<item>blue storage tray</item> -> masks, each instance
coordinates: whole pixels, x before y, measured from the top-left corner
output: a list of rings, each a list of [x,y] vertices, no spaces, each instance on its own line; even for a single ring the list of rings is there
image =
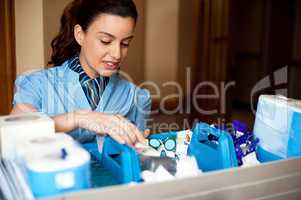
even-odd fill
[[[83,147],[89,151],[96,161],[94,163],[94,167],[92,161],[92,186],[97,187],[134,182],[140,182],[141,180],[140,171],[141,173],[140,164],[140,160],[139,156],[134,149],[127,145],[120,144],[111,138],[107,136],[104,141],[102,154],[100,154],[96,143],[83,144]],[[208,171],[233,167],[238,166],[236,155],[232,139],[228,132],[219,130],[204,123],[199,123],[192,129],[193,135],[188,150],[188,155],[195,156],[200,169],[204,171]],[[148,138],[166,139],[168,137],[177,138],[177,132],[164,132],[166,133],[154,134]],[[98,177],[94,175],[98,173]]]
[[[104,140],[102,155],[99,153],[97,143],[95,142],[84,144],[81,145],[90,153],[92,157],[91,168],[91,183],[92,187],[101,187],[115,185],[120,184],[124,184],[132,182],[140,182],[141,180],[140,171],[141,173],[140,164],[140,160],[139,156],[134,149],[127,145],[120,144],[111,138],[107,136]],[[149,137],[150,138],[164,139],[168,137],[176,138],[177,132],[165,132],[167,133],[154,134]]]
[[[90,167],[91,171],[91,177],[90,181],[91,185],[91,188],[96,188],[108,186],[118,185],[119,183],[117,179],[113,176],[111,172],[105,169],[101,163],[101,161],[102,155],[99,153],[97,143],[95,142],[90,142],[92,143],[88,143],[82,144],[83,149],[84,148],[90,153],[91,157],[91,163]]]
[[[111,172],[115,178],[120,182],[118,183],[124,183],[137,182],[141,181],[140,172],[140,160],[138,155],[135,150],[127,145],[124,144],[122,145],[117,142],[111,138],[110,137],[106,137],[104,142],[101,163],[103,164],[104,168]]]
[[[207,124],[203,123],[198,123],[192,130],[193,133],[191,142],[188,148],[188,155],[195,156],[199,168],[204,171],[209,171],[234,167],[238,166],[236,155],[232,138],[228,132],[212,127]]]
[[[87,164],[71,169],[67,169],[54,172],[43,172],[33,171],[29,169],[26,169],[27,178],[28,178],[29,185],[35,197],[39,198],[51,196],[70,192],[77,191],[89,188],[90,186],[89,182],[88,177],[90,177],[89,170],[89,163],[85,163]],[[64,176],[67,175],[72,175],[74,183],[68,186],[64,185],[58,183],[57,179],[58,175]],[[42,183],[48,183],[46,184],[40,184]]]
[[[95,142],[85,144],[81,145],[90,153],[92,157],[91,168],[91,183],[92,187],[99,187],[108,186],[133,182],[133,181],[138,182],[141,180],[140,173],[140,162],[138,154],[132,148],[127,145],[120,144],[109,137],[105,137],[104,141],[102,154],[99,153],[97,143]]]

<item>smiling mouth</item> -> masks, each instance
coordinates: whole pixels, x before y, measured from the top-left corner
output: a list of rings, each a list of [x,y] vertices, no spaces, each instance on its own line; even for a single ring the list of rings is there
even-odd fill
[[[112,70],[118,70],[119,68],[119,62],[104,62],[104,65],[105,69]]]

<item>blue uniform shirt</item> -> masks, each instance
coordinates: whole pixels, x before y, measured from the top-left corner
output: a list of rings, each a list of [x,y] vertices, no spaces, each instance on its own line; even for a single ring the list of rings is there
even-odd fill
[[[35,107],[38,111],[42,112],[50,116],[54,116],[83,109],[89,109],[91,108],[79,81],[79,74],[72,70],[68,67],[70,60],[68,60],[60,66],[59,66],[25,75],[20,75],[15,82],[15,93],[13,101],[14,105],[22,103],[23,104],[30,104]],[[95,111],[122,115],[135,124],[141,131],[145,130],[146,126],[145,122],[150,112],[151,106],[151,99],[148,90],[138,88],[133,84],[121,78],[118,74],[113,74],[102,95],[98,105]],[[81,143],[92,141],[95,137],[95,133],[84,129],[79,128],[68,133]]]

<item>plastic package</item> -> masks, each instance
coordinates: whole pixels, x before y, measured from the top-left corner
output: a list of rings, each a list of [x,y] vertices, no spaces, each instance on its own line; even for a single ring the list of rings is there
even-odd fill
[[[301,101],[286,98],[281,96],[269,95],[260,96],[257,108],[256,117],[254,128],[254,134],[259,140],[259,146],[257,152],[259,160],[263,162],[268,161],[286,158],[301,155],[301,134],[300,130],[301,120]]]

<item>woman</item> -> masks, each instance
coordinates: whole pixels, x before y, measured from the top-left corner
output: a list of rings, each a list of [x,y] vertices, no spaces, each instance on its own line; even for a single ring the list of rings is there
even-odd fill
[[[131,83],[121,78],[118,74],[121,64],[127,55],[129,46],[132,39],[137,18],[137,13],[135,5],[131,0],[74,0],[65,9],[61,19],[60,33],[52,41],[52,53],[51,62],[55,67],[30,74],[19,76],[16,81],[16,91],[14,97],[12,114],[27,112],[44,112],[54,119],[57,132],[66,132],[70,134],[80,142],[89,142],[94,139],[96,135],[103,136],[107,134],[120,143],[133,145],[137,142],[144,142],[145,138],[148,133],[145,129],[145,120],[150,110],[151,100],[148,91],[137,87]]]

